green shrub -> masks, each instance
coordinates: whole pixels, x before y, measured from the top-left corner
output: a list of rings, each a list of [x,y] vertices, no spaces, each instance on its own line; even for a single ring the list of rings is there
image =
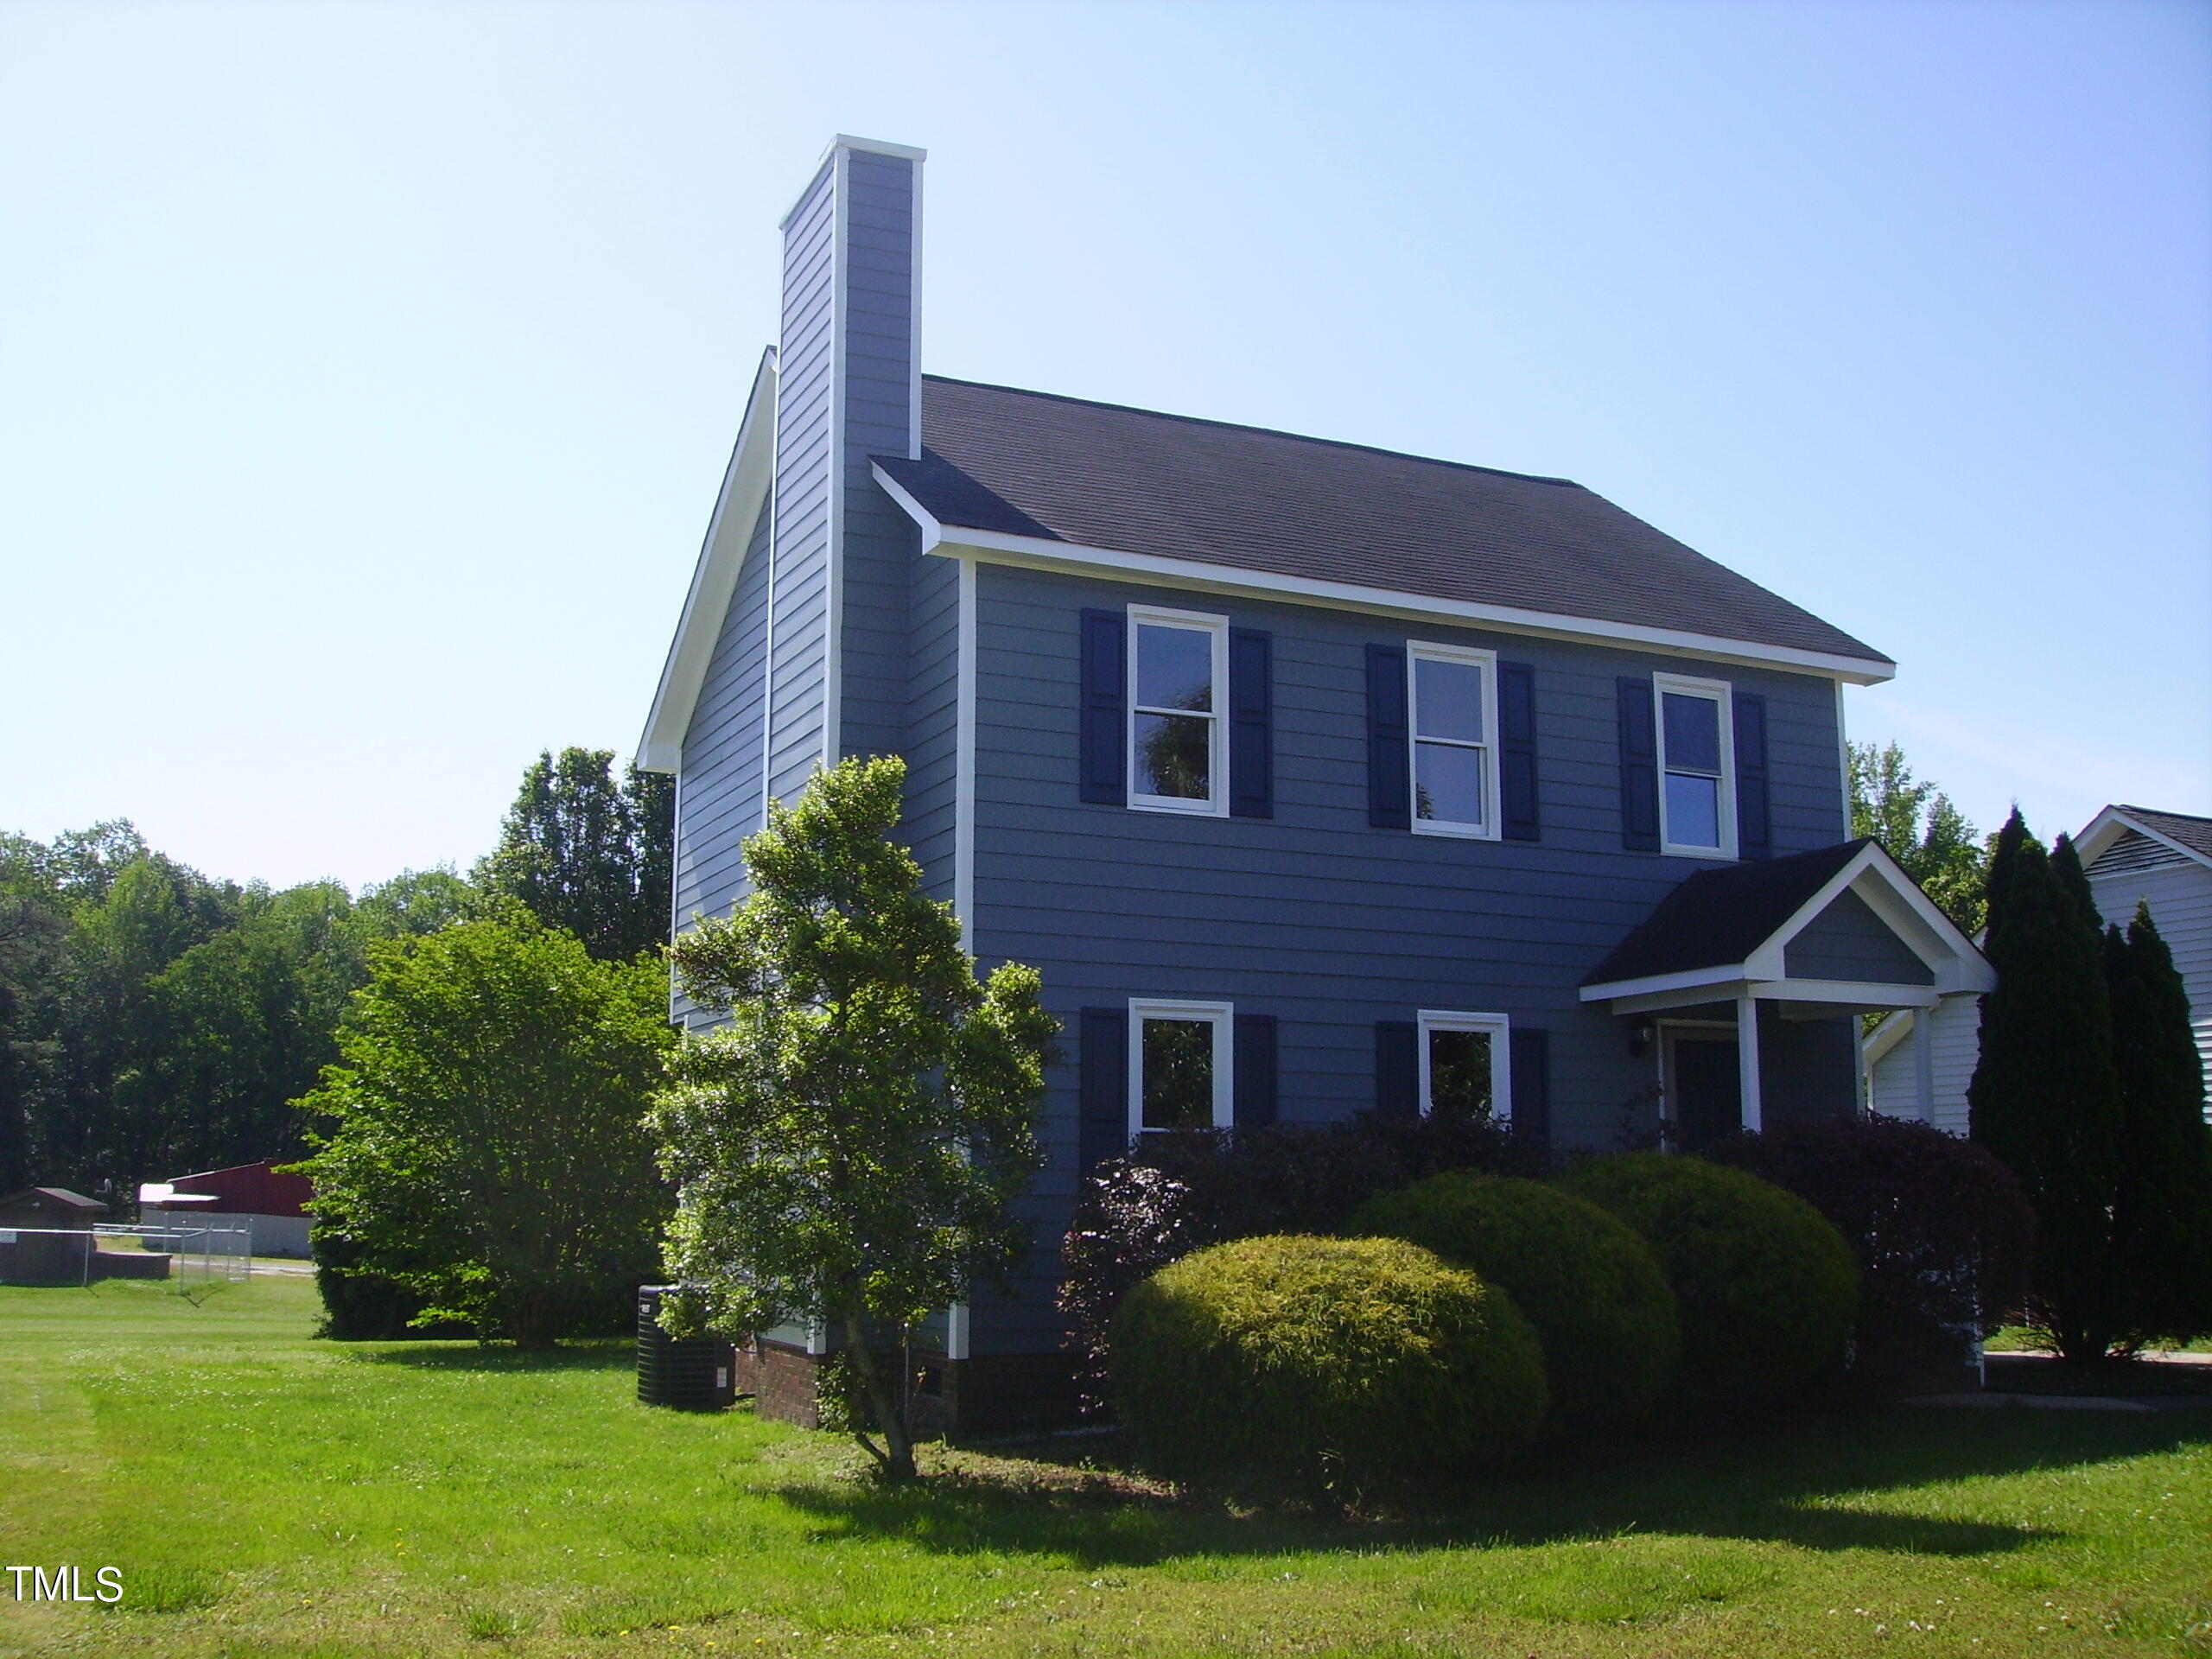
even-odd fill
[[[1538,1182],[1452,1171],[1367,1200],[1345,1225],[1347,1233],[1391,1236],[1421,1246],[1505,1290],[1537,1332],[1542,1344],[1554,1419],[1562,1429],[1619,1426],[1643,1418],[1674,1384],[1680,1345],[1675,1297],[1649,1245],[1630,1226],[1593,1203]]]
[[[1538,1338],[1505,1293],[1403,1241],[1273,1235],[1219,1245],[1186,1256],[1138,1286],[1124,1300],[1111,1328],[1111,1376],[1116,1405],[1154,1465],[1177,1477],[1286,1475],[1306,1490],[1342,1493],[1476,1465],[1533,1434],[1546,1411],[1546,1389]]]
[[[1747,1404],[1771,1399],[1840,1365],[1856,1316],[1859,1274],[1849,1248],[1835,1227],[1804,1200],[1745,1173],[1689,1156],[1638,1151],[1596,1160],[1569,1173],[1567,1190],[1612,1211],[1644,1236],[1676,1295],[1681,1329],[1682,1381],[1693,1398],[1716,1404]]]

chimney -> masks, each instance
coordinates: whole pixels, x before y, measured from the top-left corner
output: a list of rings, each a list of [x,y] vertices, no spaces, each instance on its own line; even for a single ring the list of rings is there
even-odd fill
[[[906,597],[912,528],[872,480],[870,456],[920,454],[918,332],[920,199],[923,149],[839,135],[782,225],[784,247],[769,587],[767,794],[795,799],[816,763],[828,767],[847,754],[895,752],[904,742]]]

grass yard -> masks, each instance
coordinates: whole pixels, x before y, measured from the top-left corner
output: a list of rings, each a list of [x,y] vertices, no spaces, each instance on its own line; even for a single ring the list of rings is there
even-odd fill
[[[2012,1408],[1818,1420],[1732,1443],[1610,1453],[1482,1487],[1446,1516],[1351,1522],[1187,1502],[1115,1475],[974,1451],[933,1453],[927,1490],[890,1495],[854,1479],[859,1456],[831,1439],[757,1421],[746,1408],[709,1419],[635,1406],[627,1351],[610,1344],[539,1361],[450,1342],[348,1346],[312,1342],[313,1286],[296,1276],[220,1290],[196,1306],[150,1283],[106,1282],[88,1291],[0,1289],[0,1563],[119,1567],[126,1592],[119,1609],[16,1602],[0,1574],[0,1654],[175,1656],[944,1654],[1792,1655],[2212,1654],[2212,1410],[2119,1415]],[[1056,1459],[1107,1443],[1060,1440]]]

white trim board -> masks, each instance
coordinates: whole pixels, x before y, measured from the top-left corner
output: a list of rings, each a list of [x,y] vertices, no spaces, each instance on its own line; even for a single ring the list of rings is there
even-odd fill
[[[975,926],[972,914],[975,899],[976,675],[976,573],[973,561],[963,560],[958,564],[957,607],[954,906],[962,931],[963,950],[975,954]]]
[[[778,350],[772,346],[763,350],[739,431],[636,753],[640,769],[671,773],[679,769],[683,743],[758,519],[772,483]]]
[[[841,142],[833,145],[835,171],[832,181],[830,365],[827,460],[828,469],[821,739],[818,763],[825,772],[836,765],[842,747],[842,628],[844,607],[844,546],[849,280],[848,258],[849,228],[849,146]]]
[[[1056,573],[1112,577],[1243,596],[1281,599],[1416,620],[1444,620],[1535,636],[1633,646],[1647,651],[1740,665],[1786,668],[1857,684],[1876,683],[1895,677],[1894,664],[1624,623],[1576,617],[1247,569],[1162,556],[1126,552],[1035,537],[944,525],[878,464],[872,468],[878,483],[922,529],[922,550]]]

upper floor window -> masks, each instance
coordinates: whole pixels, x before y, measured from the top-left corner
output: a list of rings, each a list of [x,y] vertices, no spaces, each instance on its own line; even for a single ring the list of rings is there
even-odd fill
[[[1735,785],[1731,761],[1734,748],[1729,686],[1724,683],[1658,674],[1652,681],[1658,704],[1657,728],[1662,844],[1667,853],[1733,858],[1736,855]]]
[[[1414,641],[1408,645],[1412,789],[1412,828],[1418,832],[1495,838],[1498,836],[1496,656],[1493,652]]]
[[[1128,611],[1128,715],[1129,804],[1134,807],[1220,816],[1227,812],[1224,721],[1229,632],[1226,617],[1134,606]]]

